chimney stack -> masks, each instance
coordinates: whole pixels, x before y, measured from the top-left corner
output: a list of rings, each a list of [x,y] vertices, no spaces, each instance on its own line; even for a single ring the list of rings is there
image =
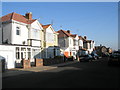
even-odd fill
[[[70,30],[67,30],[68,33],[70,33]]]
[[[27,19],[31,20],[32,18],[32,12],[28,12],[30,13],[26,13],[25,16]]]
[[[87,39],[87,36],[84,36],[84,39]]]

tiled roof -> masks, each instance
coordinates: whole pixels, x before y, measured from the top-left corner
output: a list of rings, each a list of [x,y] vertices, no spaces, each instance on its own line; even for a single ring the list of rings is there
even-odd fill
[[[48,28],[51,24],[45,25],[40,24],[43,28],[44,29]],[[56,34],[58,34],[58,32],[56,31],[53,32]]]
[[[58,37],[64,37],[64,36],[71,37],[71,34],[64,30],[59,30],[59,31],[57,31],[57,33],[61,33],[61,34],[59,34],[59,36]],[[62,33],[61,32],[62,32]]]
[[[72,37],[75,38],[77,34],[71,34]]]
[[[30,20],[26,18],[25,17],[25,16],[18,14],[14,12],[9,14],[8,14],[4,16],[1,18],[2,22],[8,21],[14,19],[12,20],[16,20],[16,21],[28,24],[34,23],[33,22],[37,20],[35,19],[30,19]]]
[[[51,24],[45,25],[43,25],[41,24],[43,28],[44,29],[48,28]]]

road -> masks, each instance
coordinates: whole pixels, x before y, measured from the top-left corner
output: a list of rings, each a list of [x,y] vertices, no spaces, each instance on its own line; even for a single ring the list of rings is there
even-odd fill
[[[116,67],[109,67],[107,64],[107,60],[106,58],[102,58],[96,61],[88,62],[79,62],[72,64],[68,65],[60,66],[57,68],[50,70],[39,72],[33,72],[26,74],[19,75],[8,77],[3,78],[3,84],[2,82],[3,88],[2,86],[3,90],[5,88],[120,88],[120,81],[119,83],[120,77],[119,79],[120,73],[119,74],[120,68]]]

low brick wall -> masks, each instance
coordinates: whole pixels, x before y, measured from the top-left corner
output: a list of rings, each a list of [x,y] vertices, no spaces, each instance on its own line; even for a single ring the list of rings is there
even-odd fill
[[[30,60],[23,60],[23,67],[24,69],[29,68],[31,68],[31,65]]]
[[[36,67],[41,66],[43,66],[43,59],[37,59],[36,57],[35,61],[35,65]]]
[[[57,57],[55,58],[43,59],[43,65],[50,65],[57,64],[65,62],[63,57]]]

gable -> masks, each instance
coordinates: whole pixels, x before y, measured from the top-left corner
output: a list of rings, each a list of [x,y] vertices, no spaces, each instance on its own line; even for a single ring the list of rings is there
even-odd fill
[[[60,31],[57,32],[59,33],[58,36],[59,38],[66,37],[68,37],[65,33],[60,30]]]
[[[38,21],[37,19],[36,21],[34,21],[31,25],[32,28],[42,30],[43,29],[41,25]]]
[[[52,27],[50,25],[46,30],[47,33],[54,33],[54,31]]]
[[[75,38],[76,39],[78,40],[79,38],[77,34]]]

